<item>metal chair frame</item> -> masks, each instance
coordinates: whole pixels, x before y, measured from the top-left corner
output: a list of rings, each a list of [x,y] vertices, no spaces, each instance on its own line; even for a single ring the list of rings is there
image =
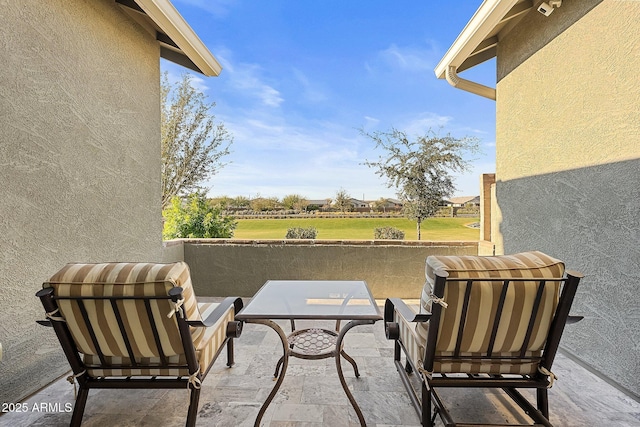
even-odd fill
[[[110,369],[148,368],[159,369],[186,369],[200,381],[204,379],[226,343],[227,351],[227,366],[231,367],[234,363],[233,338],[238,338],[242,331],[242,323],[238,321],[228,322],[226,332],[226,338],[209,364],[201,373],[189,327],[211,327],[223,313],[233,304],[236,314],[243,306],[242,299],[233,297],[226,298],[203,320],[187,320],[184,308],[179,306],[176,318],[186,360],[184,365],[169,364],[160,344],[158,329],[151,310],[150,300],[167,299],[175,303],[183,298],[181,286],[170,289],[167,296],[151,296],[59,297],[54,294],[54,288],[49,287],[41,290],[36,294],[47,313],[55,313],[58,309],[57,300],[75,300],[78,304],[85,324],[90,334],[103,368]],[[197,414],[200,391],[188,377],[151,377],[147,378],[119,377],[110,378],[90,376],[74,341],[71,333],[65,322],[46,320],[37,323],[53,327],[79,386],[70,425],[80,427],[90,389],[190,389],[190,403],[186,422],[186,426],[194,426]],[[82,300],[106,300],[110,303],[119,326],[131,363],[127,365],[118,365],[108,364],[96,338],[87,312]],[[144,302],[148,318],[160,357],[161,363],[150,366],[137,363],[132,348],[130,339],[127,335],[117,302],[122,300],[140,300]]]
[[[435,417],[439,415],[445,427],[468,426],[473,424],[456,423],[435,388],[443,387],[500,388],[538,425],[552,427],[549,418],[548,390],[550,383],[548,376],[539,372],[532,375],[513,375],[475,374],[469,373],[465,376],[454,376],[450,374],[433,372],[434,362],[439,361],[452,362],[473,359],[496,363],[517,360],[539,362],[542,371],[550,371],[557,352],[565,324],[579,321],[581,317],[568,315],[580,280],[583,276],[579,273],[568,271],[565,278],[528,279],[524,278],[449,278],[446,271],[437,271],[433,294],[438,298],[443,298],[446,284],[450,282],[466,282],[466,289],[454,355],[445,357],[437,356],[435,351],[442,311],[441,305],[433,304],[431,313],[416,313],[399,298],[387,299],[385,306],[385,327],[387,338],[395,341],[394,350],[394,361],[402,381],[421,420],[421,425],[430,427],[434,425]],[[508,286],[512,282],[526,282],[538,282],[537,293],[526,336],[521,348],[519,357],[502,357],[492,354],[493,343],[502,314],[502,309]],[[488,353],[478,356],[460,356],[460,349],[471,291],[474,282],[486,282],[489,281],[502,282],[502,291],[492,329]],[[560,298],[556,308],[543,351],[540,357],[525,357],[525,351],[529,342],[545,284],[551,282],[562,282],[562,288]],[[401,353],[409,354],[399,335],[399,326],[394,321],[394,311],[398,311],[404,318],[412,322],[429,322],[429,326],[422,366],[415,366],[414,361],[407,357],[404,367],[401,361]],[[535,407],[516,389],[531,388],[536,389],[537,402]],[[421,383],[420,398],[409,377],[414,371],[419,373]]]

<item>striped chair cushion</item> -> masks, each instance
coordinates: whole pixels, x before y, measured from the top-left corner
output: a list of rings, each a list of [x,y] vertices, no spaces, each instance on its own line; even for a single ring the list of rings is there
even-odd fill
[[[151,320],[156,324],[162,352],[170,363],[178,366],[186,364],[182,343],[175,318],[166,316],[175,309],[173,303],[167,299],[149,300],[148,308],[142,300],[119,300],[113,304],[108,300],[83,299],[81,305],[75,300],[59,299],[57,302],[62,316],[66,321],[78,349],[88,366],[94,367],[94,375],[185,375],[180,369],[158,370],[152,366],[160,364],[160,354],[151,326]],[[218,304],[204,304],[199,307],[194,294],[188,266],[183,262],[167,264],[133,263],[68,264],[48,280],[43,286],[54,288],[57,297],[154,296],[166,297],[171,287],[183,287],[184,307],[188,320],[200,320],[215,308]],[[190,328],[202,370],[206,369],[226,336],[226,321],[234,319],[233,307],[211,328]],[[126,346],[124,336],[128,337],[135,360],[145,368],[122,368],[132,363]],[[104,364],[100,363],[99,353],[84,320],[84,316],[88,317],[93,333],[105,360]],[[117,318],[116,312],[120,314],[121,322]],[[117,369],[110,369],[106,366],[113,366]]]
[[[125,367],[132,365],[129,357],[108,357],[104,366],[97,355],[85,354],[83,358],[89,374],[96,377],[109,376],[185,376],[189,375],[184,354],[168,357],[169,364],[175,365],[175,368],[167,369],[156,368],[161,362],[160,358],[135,358],[140,367],[134,368]],[[234,307],[230,306],[214,325],[206,328],[192,328],[192,336],[201,373],[205,374],[207,369],[213,361],[226,338],[226,324],[235,319]],[[204,319],[220,304],[214,303],[199,303],[198,308]],[[116,367],[109,369],[108,365]]]
[[[448,272],[450,278],[479,278],[483,277],[500,278],[561,278],[564,273],[564,263],[540,252],[527,252],[508,256],[483,257],[477,256],[429,256],[426,262],[426,281],[421,297],[421,305],[424,310],[431,311],[432,302],[430,298],[435,281],[435,272],[439,270]],[[480,361],[471,359],[453,362],[445,360],[447,356],[453,355],[457,341],[467,281],[457,282],[453,281],[446,284],[443,298],[449,308],[443,308],[436,346],[436,363],[433,371],[451,372],[534,373],[538,364],[530,361]],[[539,282],[511,282],[507,292],[494,344],[492,357],[518,357],[523,344],[531,316]],[[461,356],[486,356],[502,288],[502,282],[477,281],[473,283],[460,349]],[[536,316],[532,335],[526,348],[525,356],[538,356],[543,348],[558,301],[560,282],[547,282],[542,295],[541,303]],[[415,329],[418,342],[426,342],[429,323],[418,323]]]
[[[514,359],[507,363],[492,363],[488,361],[481,363],[469,359],[465,362],[446,363],[441,360],[436,360],[434,364],[433,372],[440,373],[480,373],[503,374],[507,373],[518,374],[529,374],[534,372],[537,368],[537,364],[527,360],[520,360]],[[407,353],[407,357],[414,362],[414,366],[419,367],[423,366],[426,341],[422,340],[417,334],[415,324],[402,317],[397,310],[394,314],[394,321],[399,325],[400,331],[400,341],[402,342]],[[525,357],[533,356],[540,353],[526,352]],[[462,356],[476,356],[480,353],[467,353]],[[441,357],[453,355],[453,352],[445,354],[440,354]],[[510,356],[519,357],[519,354],[513,353]]]

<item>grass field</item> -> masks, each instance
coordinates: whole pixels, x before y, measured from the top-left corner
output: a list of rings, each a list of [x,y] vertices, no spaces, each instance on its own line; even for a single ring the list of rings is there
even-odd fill
[[[376,227],[390,226],[403,230],[405,234],[405,240],[415,240],[417,237],[415,221],[402,218],[291,218],[289,219],[239,219],[234,235],[235,239],[284,239],[288,228],[297,227],[315,227],[318,231],[317,239],[366,240],[372,240],[374,236],[374,231]],[[462,240],[479,240],[479,232],[478,228],[470,228],[465,225],[478,222],[478,218],[430,218],[422,223],[421,232],[421,240],[443,241]]]

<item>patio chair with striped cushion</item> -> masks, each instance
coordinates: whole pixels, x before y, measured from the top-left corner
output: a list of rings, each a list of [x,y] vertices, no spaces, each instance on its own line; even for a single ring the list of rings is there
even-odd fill
[[[183,262],[166,264],[140,263],[68,264],[43,284],[43,289],[36,294],[43,304],[48,321],[38,323],[49,323],[54,329],[73,371],[69,381],[80,384],[71,421],[72,426],[80,426],[89,389],[120,388],[179,388],[190,389],[190,403],[186,422],[187,426],[195,425],[201,384],[222,349],[227,345],[227,366],[234,364],[232,339],[240,336],[242,324],[233,318],[242,307],[242,299],[233,297],[226,298],[220,303],[199,304],[194,294],[188,266]]]
[[[420,300],[420,312],[416,313],[400,299],[387,299],[385,309],[385,321],[387,338],[395,340],[395,363],[423,426],[432,426],[438,414],[446,426],[462,425],[454,422],[436,389],[442,387],[476,387],[501,388],[539,425],[549,426],[548,399],[547,389],[551,387],[555,378],[551,370],[565,324],[579,319],[568,315],[581,275],[574,272],[566,272],[562,262],[540,252],[526,252],[508,256],[429,256],[426,261],[426,281]],[[519,392],[517,388],[528,388],[537,390],[536,408]],[[421,387],[419,394],[409,377],[414,371],[419,375]],[[405,366],[401,361],[402,351],[405,355]],[[436,407],[432,414],[432,404]]]

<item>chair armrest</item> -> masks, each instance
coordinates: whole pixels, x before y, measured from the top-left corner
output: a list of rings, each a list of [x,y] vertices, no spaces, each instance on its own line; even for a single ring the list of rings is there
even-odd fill
[[[243,307],[243,303],[241,298],[235,297],[227,297],[212,311],[206,319],[200,320],[187,320],[187,325],[195,327],[209,327],[215,324],[222,314],[226,312],[230,306],[234,305],[234,313],[237,313]]]
[[[430,313],[415,313],[401,298],[391,298],[386,300],[385,304],[384,319],[385,322],[392,322],[394,318],[394,311],[397,312],[405,319],[409,322],[428,322],[432,314]]]
[[[384,317],[385,323],[385,334],[387,339],[392,340],[398,340],[400,337],[400,327],[399,323],[394,321],[396,313],[405,320],[401,322],[424,322],[429,321],[432,313],[415,313],[402,299],[397,298],[386,299]]]

